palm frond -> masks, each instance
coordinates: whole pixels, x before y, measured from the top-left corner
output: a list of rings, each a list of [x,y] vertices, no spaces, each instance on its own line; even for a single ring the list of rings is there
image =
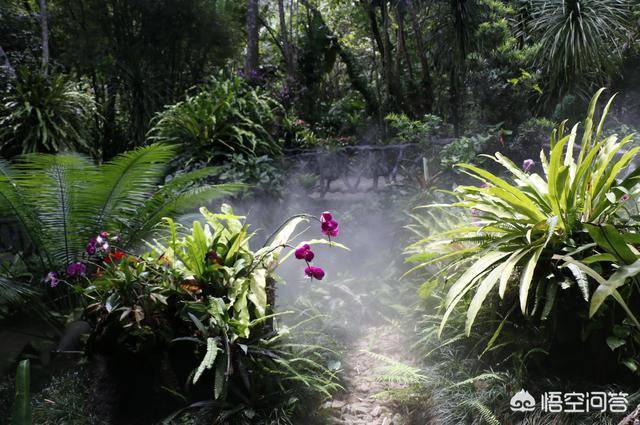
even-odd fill
[[[7,221],[14,223],[18,225],[20,230],[29,240],[34,248],[42,255],[46,255],[46,251],[41,251],[43,232],[39,221],[35,215],[33,210],[28,202],[25,194],[18,186],[13,178],[8,176],[14,176],[14,170],[4,163],[2,173],[0,176],[0,218],[6,220],[4,224],[7,225]]]
[[[196,206],[217,199],[235,194],[244,189],[245,185],[229,183],[225,184],[197,186],[189,189],[179,189],[179,186],[166,186],[154,194],[132,220],[127,229],[126,246],[131,246],[147,236],[156,229],[164,217],[171,217],[192,209]]]
[[[23,282],[0,275],[0,305],[14,303],[25,299],[35,294],[36,293]]]
[[[90,192],[85,193],[85,202],[95,207],[93,224],[95,229],[120,229],[127,228],[139,209],[143,207],[152,194],[162,182],[166,172],[168,163],[175,154],[175,150],[172,146],[156,144],[139,148],[119,155],[111,161],[100,166],[95,180],[92,184]]]
[[[46,253],[48,259],[54,261],[58,266],[67,264],[79,258],[87,239],[80,237],[87,234],[87,230],[78,225],[83,221],[78,218],[88,213],[79,209],[76,200],[81,189],[83,179],[93,166],[87,158],[77,154],[65,154],[63,155],[29,155],[22,157],[20,162],[15,165],[16,170],[15,181],[26,201],[25,207],[30,209],[29,214],[34,214],[35,221],[29,221],[28,226],[36,225],[36,231],[42,232],[39,236],[39,248]]]

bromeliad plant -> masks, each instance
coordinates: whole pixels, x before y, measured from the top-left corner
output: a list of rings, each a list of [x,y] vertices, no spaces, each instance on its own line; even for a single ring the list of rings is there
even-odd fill
[[[138,258],[111,246],[107,254],[96,253],[96,273],[89,284],[80,285],[88,303],[86,314],[95,327],[88,349],[94,355],[99,353],[113,360],[110,367],[114,375],[126,379],[137,372],[128,369],[157,362],[153,369],[160,372],[162,359],[168,355],[178,386],[171,391],[182,394],[185,400],[198,401],[209,400],[208,406],[216,407],[221,415],[238,414],[246,409],[267,408],[276,404],[263,389],[268,387],[273,389],[280,379],[299,384],[317,394],[326,394],[336,387],[334,371],[329,370],[308,354],[299,359],[300,347],[288,346],[277,328],[273,308],[275,297],[275,268],[291,254],[281,256],[283,248],[291,248],[297,258],[301,249],[305,251],[303,259],[309,263],[315,255],[311,250],[312,244],[329,243],[335,246],[343,246],[329,240],[309,240],[296,249],[288,243],[298,226],[310,220],[311,216],[301,215],[289,219],[270,237],[262,248],[254,252],[249,245],[251,235],[242,217],[236,215],[229,206],[224,205],[220,213],[213,213],[204,208],[200,209],[203,221],[195,221],[190,229],[166,217],[166,236],[149,243],[150,252]],[[338,223],[326,212],[318,219],[322,232],[333,237],[338,236]],[[315,273],[304,270],[308,276],[320,280],[325,275],[321,268],[308,265]],[[118,359],[127,359],[128,366],[118,363]],[[159,382],[152,377],[147,382]],[[149,393],[138,388],[136,392]],[[276,376],[269,380],[268,373]]]
[[[597,314],[608,296],[612,296],[622,308],[628,319],[640,329],[640,325],[627,304],[640,302],[637,284],[630,284],[638,270],[638,227],[623,219],[625,205],[637,195],[640,169],[628,172],[628,168],[640,148],[630,146],[632,134],[619,140],[616,135],[603,137],[604,120],[613,98],[606,105],[599,121],[594,123],[594,112],[601,89],[593,98],[579,138],[578,124],[565,134],[564,122],[551,136],[549,157],[542,150],[540,159],[543,175],[534,172],[534,160],[526,160],[521,168],[499,153],[488,157],[504,167],[509,176],[507,180],[470,164],[457,165],[463,172],[480,181],[481,186],[458,186],[452,194],[458,202],[429,206],[458,208],[470,211],[471,223],[424,238],[409,247],[410,261],[418,263],[412,271],[434,264],[449,262],[436,277],[449,275],[453,283],[449,286],[443,304],[443,316],[439,330],[440,334],[456,306],[468,302],[465,331],[469,336],[476,316],[495,287],[503,300],[512,290],[517,291],[518,305],[523,314],[538,315],[543,321],[551,314],[558,299],[565,300],[574,293],[590,303],[589,318]],[[624,318],[615,314],[615,310],[607,306],[607,316],[620,323]]]

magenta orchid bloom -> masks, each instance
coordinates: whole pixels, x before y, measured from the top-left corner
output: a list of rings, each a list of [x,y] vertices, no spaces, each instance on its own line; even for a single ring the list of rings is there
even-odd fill
[[[309,244],[304,244],[294,249],[294,254],[295,258],[306,261],[307,266],[304,270],[304,274],[312,279],[322,280],[324,278],[325,274],[324,270],[319,267],[313,266],[309,263],[316,257]],[[331,243],[331,237],[337,237],[339,233],[339,225],[337,221],[333,219],[333,216],[331,212],[325,211],[320,216],[319,221],[321,225],[321,229],[322,233],[329,237],[329,243]],[[288,245],[289,247],[293,248],[292,246]]]
[[[325,273],[323,269],[319,267],[311,266],[307,266],[304,270],[305,275],[313,279],[322,280],[325,275]]]
[[[69,264],[66,270],[67,274],[71,277],[78,276],[84,276],[86,273],[86,265],[82,263],[78,262],[74,262]]]
[[[630,199],[630,196],[627,194],[625,194],[620,197],[620,202],[625,202]]]
[[[311,250],[309,245],[308,244],[304,244],[295,250],[294,254],[297,259],[303,259],[307,262],[308,262],[312,261],[315,256],[315,255]]]
[[[86,246],[85,250],[88,255],[94,255],[96,252],[97,251],[96,247],[97,243],[97,239],[96,237],[92,237],[89,241],[89,242]]]
[[[51,288],[55,288],[58,284],[59,283],[58,274],[55,272],[49,272],[46,276],[44,280],[45,283],[49,284]]]
[[[322,233],[329,237],[337,237],[339,234],[339,225],[337,221],[333,219],[332,213],[328,212],[322,212],[320,220]]]
[[[91,255],[95,255],[98,250],[101,250],[105,252],[108,251],[110,246],[108,240],[109,233],[105,231],[101,231],[97,236],[91,237],[85,249],[86,253],[91,256]]]
[[[527,159],[523,161],[523,163],[522,167],[525,172],[528,172],[535,164],[535,162],[531,159]]]

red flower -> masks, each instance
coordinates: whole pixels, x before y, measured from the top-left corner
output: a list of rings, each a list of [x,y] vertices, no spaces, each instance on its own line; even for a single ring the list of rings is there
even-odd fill
[[[113,262],[117,262],[121,260],[126,257],[127,257],[127,254],[121,251],[116,251],[112,253],[111,253],[106,257],[105,257],[103,261],[108,264],[112,263]]]

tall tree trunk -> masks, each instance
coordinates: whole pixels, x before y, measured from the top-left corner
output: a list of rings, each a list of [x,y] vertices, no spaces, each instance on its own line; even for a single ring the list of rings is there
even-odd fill
[[[408,73],[410,79],[413,80],[413,68],[407,49],[406,44],[405,17],[405,11],[399,4],[397,7],[397,21],[398,25],[397,34],[398,45],[396,63],[396,75],[400,76],[402,69],[402,60],[405,60]]]
[[[306,7],[308,12],[316,16],[326,29],[327,36],[331,41],[339,56],[345,65],[350,82],[354,89],[360,93],[363,97],[366,105],[367,112],[372,115],[377,116],[379,112],[378,103],[375,96],[371,90],[366,79],[362,75],[360,68],[357,62],[351,53],[345,47],[340,44],[339,39],[331,30],[327,25],[320,12],[316,8],[309,4],[308,0],[300,0],[302,4]]]
[[[457,66],[454,62],[450,69],[450,97],[452,121],[453,122],[454,132],[455,137],[459,137],[461,133],[460,130],[460,123],[461,119],[460,114],[460,109],[459,78],[457,70]]]
[[[280,26],[280,30],[281,40],[283,48],[284,58],[287,74],[288,79],[293,82],[294,76],[295,71],[293,53],[292,48],[287,30],[286,17],[285,13],[284,0],[278,0],[278,6]]]
[[[372,34],[376,45],[381,55],[383,55],[383,51],[384,49],[382,40],[377,22],[377,18],[373,4],[369,0],[364,1],[367,12],[367,16],[368,16]]]
[[[245,75],[249,78],[255,75],[259,62],[259,25],[258,21],[259,5],[259,0],[247,0],[247,15],[246,20],[247,42],[247,47],[245,63]]]
[[[48,66],[50,57],[49,50],[49,31],[48,26],[47,5],[46,0],[39,0],[40,11],[40,15],[42,46],[42,68],[45,75],[47,74],[48,70]]]
[[[397,46],[395,66],[395,74],[397,78],[400,78],[404,71],[403,64],[403,60],[408,76],[406,84],[406,89],[411,93],[419,93],[419,89],[416,84],[413,70],[412,59],[408,52],[406,39],[405,20],[406,8],[400,1],[396,6],[397,36]],[[423,113],[421,105],[422,101],[421,96],[402,96],[405,113],[411,113],[419,116]]]
[[[378,115],[379,111],[378,103],[374,95],[371,91],[366,79],[362,77],[359,66],[351,53],[338,43],[338,41],[334,39],[338,54],[345,65],[351,83],[354,89],[362,95],[365,101],[367,112],[372,115]]]
[[[404,12],[400,3],[396,4],[396,21],[397,25],[396,32],[396,54],[394,64],[394,74],[396,90],[398,90],[398,93],[402,93],[401,77],[403,74],[403,60],[406,56],[405,53],[406,49],[404,35]],[[403,96],[398,96],[398,103],[402,108],[406,113],[406,105],[411,103]],[[411,72],[409,75],[409,86],[411,83]],[[410,67],[409,60],[406,64]]]
[[[382,24],[383,58],[383,69],[385,84],[385,103],[388,109],[393,109],[392,107],[398,100],[397,80],[394,74],[393,64],[391,59],[393,46],[389,35],[390,27],[390,17],[388,11],[386,0],[381,2],[380,3]]]
[[[408,8],[412,28],[416,44],[417,51],[421,66],[421,94],[423,113],[431,113],[433,109],[434,94],[433,91],[433,84],[430,72],[430,68],[425,43],[422,34],[418,19],[418,12],[414,5],[413,0],[406,0]]]
[[[455,135],[459,138],[461,131],[461,124],[463,120],[464,112],[464,98],[465,92],[464,81],[466,74],[466,59],[469,43],[469,14],[470,2],[467,0],[451,0],[451,4],[453,16],[453,29],[455,37],[455,45],[452,53],[450,77],[452,115]]]

